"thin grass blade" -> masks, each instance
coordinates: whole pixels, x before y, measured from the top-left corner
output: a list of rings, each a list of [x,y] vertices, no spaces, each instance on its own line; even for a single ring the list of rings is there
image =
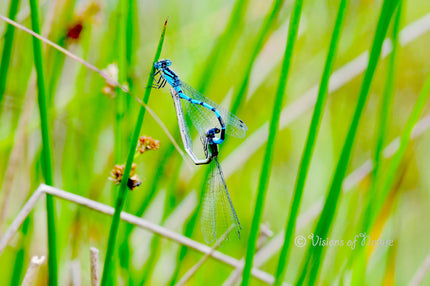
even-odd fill
[[[15,28],[11,25],[7,25],[6,31],[4,35],[4,42],[2,52],[3,50],[0,66],[0,105],[1,105],[6,86],[6,83],[12,49],[13,40]],[[10,1],[8,16],[9,19],[15,20],[19,5],[20,1],[16,0],[14,1]],[[0,111],[1,113],[1,108]]]
[[[274,285],[278,286],[282,284],[286,273],[291,246],[292,237],[294,234],[302,196],[315,144],[316,139],[318,135],[319,128],[328,93],[328,86],[330,75],[332,71],[336,56],[339,40],[345,17],[348,0],[343,0],[340,2],[336,20],[323,73],[315,106],[310,126],[297,177],[294,194],[289,216],[286,225],[285,237],[278,264],[276,278]]]
[[[120,214],[124,205],[126,197],[128,191],[127,186],[130,172],[134,157],[141,128],[146,110],[143,105],[141,105],[130,146],[123,176],[118,192],[117,201],[116,199],[115,209],[110,230],[107,249],[102,277],[101,286],[108,285],[111,271],[111,266],[114,256],[115,245],[120,219]],[[163,43],[167,24],[167,20],[166,19],[152,65],[159,59]],[[151,87],[153,83],[153,76],[152,78],[153,68],[152,71],[148,77],[146,90],[142,101],[147,105],[151,91]]]
[[[44,179],[47,185],[53,186],[52,162],[51,155],[51,139],[49,127],[49,121],[47,109],[47,101],[45,87],[43,65],[42,47],[41,43],[37,38],[33,37],[33,46],[34,60],[37,77],[38,100],[42,138],[42,171]],[[54,200],[52,196],[47,195],[46,198],[48,247],[48,270],[49,274],[48,281],[48,286],[53,286],[57,285],[58,281],[57,259],[55,217]],[[30,5],[32,28],[35,33],[40,34],[39,18],[38,11],[38,5],[37,0],[29,0]]]
[[[389,65],[387,73],[387,78],[380,106],[379,124],[377,132],[376,148],[375,149],[373,163],[374,161],[374,168],[372,172],[372,182],[366,197],[366,206],[362,214],[362,218],[363,222],[359,225],[360,229],[356,233],[362,233],[367,232],[367,228],[370,222],[370,217],[368,214],[372,212],[375,200],[374,195],[377,189],[377,182],[380,177],[382,169],[381,164],[384,158],[383,155],[383,149],[388,128],[389,128],[389,118],[392,112],[392,108],[395,83],[396,69],[398,49],[399,44],[398,39],[399,35],[402,6],[402,2],[401,0],[399,6],[393,28],[392,41],[393,48],[389,60]],[[353,285],[363,285],[365,277],[366,259],[364,248],[357,247],[350,258],[354,266],[353,275]]]
[[[261,29],[258,34],[256,42],[250,56],[245,65],[246,65],[245,74],[243,78],[237,91],[233,97],[234,101],[231,109],[231,113],[236,114],[242,102],[247,90],[253,65],[259,53],[267,39],[269,34],[273,28],[273,26],[281,9],[284,0],[274,0],[270,12],[266,18]]]
[[[332,225],[334,218],[340,195],[343,180],[345,176],[358,126],[368,95],[370,87],[379,58],[381,53],[383,41],[387,32],[389,24],[400,0],[385,0],[382,7],[369,59],[369,63],[364,78],[357,104],[341,154],[335,170],[330,188],[325,201],[324,207],[317,225],[313,234],[325,239]],[[301,274],[296,285],[302,285],[308,276],[307,284],[312,285],[316,283],[323,257],[324,250],[322,246],[309,246],[305,259],[307,267],[302,267],[300,272]]]
[[[249,0],[237,0],[230,17],[229,23],[223,33],[218,40],[216,44],[208,58],[206,62],[206,66],[203,70],[203,72],[199,71],[197,72],[201,74],[200,79],[200,84],[197,89],[204,93],[207,87],[213,78],[213,74],[218,68],[221,63],[228,63],[234,50],[233,46],[234,47],[240,37],[237,35],[243,30],[244,18],[247,7],[249,3]]]
[[[254,213],[249,237],[242,278],[242,286],[248,285],[249,283],[253,260],[254,257],[261,218],[263,211],[271,170],[275,143],[276,143],[276,137],[279,127],[280,115],[283,103],[284,95],[290,69],[295,44],[297,37],[303,3],[303,0],[295,0],[292,15],[290,19],[290,24],[288,34],[286,47],[278,86],[275,98],[272,115],[270,122],[269,133],[263,164],[262,164],[260,177],[258,187]]]

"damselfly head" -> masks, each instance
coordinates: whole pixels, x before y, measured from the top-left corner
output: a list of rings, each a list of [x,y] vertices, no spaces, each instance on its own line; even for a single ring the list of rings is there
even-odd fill
[[[166,60],[161,60],[157,62],[154,64],[154,68],[159,69],[161,69],[166,68],[172,64],[172,62],[168,59],[164,59]]]

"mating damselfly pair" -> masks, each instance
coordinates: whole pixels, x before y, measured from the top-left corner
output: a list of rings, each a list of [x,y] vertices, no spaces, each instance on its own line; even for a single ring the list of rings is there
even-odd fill
[[[155,83],[153,87],[158,88],[162,88],[168,83],[172,86],[171,92],[174,103],[181,135],[185,150],[195,164],[199,165],[206,164],[210,164],[210,173],[206,182],[203,197],[203,208],[201,222],[203,235],[206,242],[210,242],[218,238],[233,224],[235,228],[235,232],[239,238],[241,227],[230,197],[218,159],[218,145],[224,142],[225,138],[225,134],[240,138],[246,135],[247,127],[244,122],[230,112],[204,96],[187,84],[180,80],[177,74],[168,67],[172,65],[170,60],[160,60],[153,65],[156,70],[154,74]],[[184,102],[187,114],[198,131],[201,137],[205,154],[205,159],[199,159],[194,152],[192,148],[192,140],[184,115],[182,107],[182,102]]]

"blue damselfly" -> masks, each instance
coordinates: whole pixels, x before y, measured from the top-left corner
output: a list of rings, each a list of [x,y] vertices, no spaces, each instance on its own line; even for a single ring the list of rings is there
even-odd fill
[[[206,242],[209,243],[218,238],[229,229],[230,225],[234,225],[234,231],[240,239],[240,231],[241,227],[235,210],[232,203],[218,158],[218,144],[214,142],[215,135],[221,132],[219,128],[212,128],[207,131],[203,143],[206,159],[198,159],[192,150],[191,144],[192,142],[188,131],[186,127],[180,99],[175,89],[171,88],[171,93],[175,106],[179,127],[180,125],[181,136],[187,153],[196,165],[205,164],[209,164],[210,171],[204,188],[202,212],[201,221],[201,225],[203,236]]]
[[[160,60],[153,65],[156,70],[154,74],[155,81],[153,87],[158,88],[164,87],[168,82],[176,92],[180,99],[184,99],[186,109],[193,123],[202,137],[205,137],[207,131],[219,125],[220,129],[220,134],[218,138],[216,136],[213,140],[213,143],[220,144],[224,141],[226,132],[229,135],[240,138],[244,137],[246,133],[247,127],[244,122],[224,108],[201,94],[193,88],[179,79],[178,75],[168,67],[171,66],[171,61],[167,59],[165,60]]]

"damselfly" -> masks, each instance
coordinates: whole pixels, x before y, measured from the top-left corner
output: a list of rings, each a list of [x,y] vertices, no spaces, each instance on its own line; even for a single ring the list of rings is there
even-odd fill
[[[218,138],[216,136],[213,140],[213,143],[220,144],[224,141],[226,132],[229,135],[240,138],[244,137],[247,131],[247,127],[244,122],[230,112],[204,96],[187,84],[181,81],[176,73],[169,68],[171,61],[167,59],[165,60],[160,60],[153,65],[156,70],[154,74],[155,83],[154,83],[153,87],[158,88],[162,88],[168,83],[170,84],[180,98],[184,100],[187,111],[193,123],[203,138],[206,135],[207,131],[219,125],[220,127],[220,134]]]
[[[215,134],[220,132],[220,128],[212,128],[206,132],[203,143],[205,152],[205,159],[198,159],[192,150],[191,144],[192,142],[186,127],[180,99],[175,90],[173,88],[171,92],[174,102],[182,138],[186,151],[195,164],[209,164],[210,171],[204,188],[201,224],[202,231],[205,241],[209,243],[218,238],[233,224],[236,235],[240,238],[240,224],[236,212],[234,208],[226,185],[221,167],[218,160],[218,144],[214,142]]]
[[[218,131],[219,133],[219,128],[213,128],[207,134],[205,148],[208,158],[211,158],[209,167],[210,171],[205,187],[203,201],[201,222],[202,226],[202,232],[206,242],[208,243],[219,238],[233,223],[235,227],[234,231],[240,239],[240,231],[241,227],[235,210],[232,203],[218,158],[218,145],[212,141]]]

